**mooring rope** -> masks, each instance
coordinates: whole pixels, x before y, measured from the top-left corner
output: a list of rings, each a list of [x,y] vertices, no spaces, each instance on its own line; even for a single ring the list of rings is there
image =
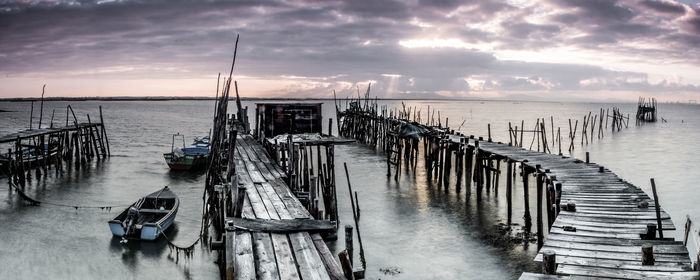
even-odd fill
[[[17,192],[23,200],[28,202],[31,206],[39,206],[42,204],[63,207],[78,209],[98,209],[110,211],[112,208],[119,207],[127,208],[132,204],[118,205],[104,205],[100,206],[90,205],[75,205],[44,201],[33,198],[28,195],[18,186],[12,182],[12,178],[4,171],[3,172],[9,179],[9,183],[12,188],[17,191]],[[172,242],[162,230],[159,225],[158,228],[159,232],[161,233],[168,243],[171,250],[174,248],[176,251],[176,258],[175,262],[178,263],[180,251],[182,252],[186,258],[191,258],[194,250],[194,246],[200,242],[203,236],[205,236],[208,228],[211,224],[211,220],[207,218],[205,210],[206,202],[202,210],[203,214],[198,237],[190,246],[180,246]],[[202,199],[206,201],[206,193]]]
[[[99,209],[104,210],[111,211],[112,208],[127,207],[131,204],[119,205],[73,205],[47,201],[43,201],[33,198],[28,195],[18,186],[12,182],[11,177],[7,176],[10,178],[9,183],[12,188],[16,190],[22,199],[28,202],[33,206],[38,206],[42,204],[63,207],[78,209]],[[7,173],[4,174],[7,175]]]

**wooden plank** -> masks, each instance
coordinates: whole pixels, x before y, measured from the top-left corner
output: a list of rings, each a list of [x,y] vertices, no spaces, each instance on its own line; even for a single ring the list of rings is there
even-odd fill
[[[235,279],[239,280],[244,279],[249,279],[251,280],[256,279],[256,273],[255,262],[253,252],[252,238],[250,233],[246,232],[236,232],[235,253]]]
[[[525,272],[520,276],[519,280],[546,280],[567,279],[572,279],[568,276],[556,275],[554,275],[537,274],[526,272]]]
[[[269,233],[256,232],[252,233],[254,249],[255,260],[257,279],[263,279],[267,280],[276,279],[280,279],[271,238]]]
[[[557,273],[573,275],[578,275],[596,277],[607,277],[617,279],[657,279],[700,279],[697,272],[665,272],[643,271],[624,269],[613,269],[597,267],[589,267],[565,264],[561,264],[557,269]]]
[[[228,230],[225,234],[225,239],[226,237],[225,244],[225,280],[233,280],[235,277],[234,271],[235,267],[235,241],[236,243],[235,237],[235,233]]]
[[[272,241],[277,262],[280,279],[287,279],[291,280],[296,279],[300,279],[300,277],[290,243],[286,234],[275,233],[271,233]]]
[[[274,207],[272,202],[270,198],[262,185],[263,184],[255,184],[256,190],[258,193],[266,209],[270,219],[277,220],[279,219],[279,216],[275,207]]]
[[[320,234],[316,233],[310,235],[312,239],[329,275],[331,279],[336,280],[342,280],[346,279],[340,266],[335,260],[333,255],[327,247],[325,243]]]
[[[244,230],[258,232],[275,232],[280,233],[303,232],[320,232],[335,231],[335,226],[333,223],[326,221],[310,219],[287,219],[283,220],[277,219],[257,219],[235,218],[228,219],[233,222],[234,228]]]
[[[286,185],[279,179],[278,179],[271,183],[273,188],[280,198],[284,203],[289,213],[293,218],[298,219],[311,218],[311,216],[305,208],[301,204],[298,199],[294,196]]]
[[[581,257],[599,259],[618,260],[637,261],[641,264],[642,256],[641,251],[633,253],[599,251],[580,249],[573,249],[568,246],[564,247],[556,247],[545,244],[540,251],[547,250],[551,250],[555,252],[557,256],[562,256]],[[689,262],[689,258],[687,255],[671,254],[655,254],[654,257],[657,262]],[[535,257],[535,261],[541,261],[541,254]]]
[[[545,242],[546,245],[550,246],[595,251],[631,253],[636,253],[641,252],[641,245],[613,244],[580,243],[575,241],[562,241],[548,238]],[[684,246],[676,244],[668,244],[658,243],[653,247],[655,255],[660,254],[676,254],[687,255],[688,253]]]
[[[299,233],[291,233],[289,236],[296,259],[301,277],[305,280],[318,279],[329,279],[330,277],[318,252],[308,233],[301,232]]]
[[[620,269],[631,269],[643,271],[687,271],[691,270],[689,265],[687,264],[671,262],[659,262],[654,265],[642,265],[641,262],[636,261],[618,260],[597,259],[591,258],[563,256],[556,256],[556,262],[559,264],[568,264],[592,267],[612,268],[613,269],[619,268]]]
[[[270,183],[262,183],[261,186],[266,193],[272,204],[274,208],[278,214],[280,219],[293,219],[286,207],[284,203]]]
[[[246,190],[247,196],[249,199],[256,217],[260,219],[270,219],[270,216],[255,186],[249,186]]]

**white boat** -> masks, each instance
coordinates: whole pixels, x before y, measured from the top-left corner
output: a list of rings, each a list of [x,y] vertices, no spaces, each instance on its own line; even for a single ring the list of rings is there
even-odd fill
[[[179,205],[179,199],[167,186],[162,189],[152,193],[140,199],[120,213],[112,220],[108,222],[111,232],[116,236],[127,238],[146,240],[155,240],[163,232],[172,225],[176,216]]]

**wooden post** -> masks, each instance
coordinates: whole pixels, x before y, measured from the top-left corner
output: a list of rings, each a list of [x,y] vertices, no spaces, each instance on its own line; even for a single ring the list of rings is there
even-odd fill
[[[537,237],[538,249],[543,246],[543,227],[542,206],[543,184],[544,174],[538,171],[536,178],[537,182],[536,181],[537,193]]]
[[[246,187],[240,186],[237,187],[236,202],[234,212],[234,217],[239,218],[242,216],[242,211],[244,203],[246,192]]]
[[[338,255],[344,275],[347,280],[354,280],[353,268],[348,256],[348,252],[344,250],[344,251],[340,252]]]
[[[42,90],[42,92],[40,104],[40,118],[38,128],[41,129],[42,122],[43,118],[43,106],[44,100],[45,86],[46,86],[44,83]]]
[[[465,175],[466,176],[465,181],[466,185],[465,187],[465,191],[468,196],[471,194],[472,172],[473,164],[474,152],[474,148],[471,146],[467,145],[467,150],[465,154],[466,158]]]
[[[687,242],[689,234],[691,227],[691,221],[689,215],[686,215],[685,229],[683,243],[684,246],[687,246]]]
[[[655,224],[651,223],[650,223],[648,224],[647,225],[647,231],[644,239],[649,240],[655,240],[656,238],[656,233],[657,227]]]
[[[492,142],[491,131],[490,123],[486,125],[488,125],[488,142]]]
[[[31,130],[33,127],[33,108],[34,102],[32,99],[31,103],[30,116],[30,125],[29,129]]]
[[[512,178],[511,174],[513,171],[513,163],[511,160],[507,160],[506,187],[507,209],[507,220],[508,228],[510,228],[512,221]]]
[[[531,229],[531,218],[529,206],[529,193],[528,172],[525,166],[524,162],[528,162],[525,159],[522,164],[521,162],[521,166],[523,177],[523,181],[524,203],[524,207],[525,231],[530,233]]]
[[[100,104],[99,108],[100,116],[101,127],[101,131],[103,135],[103,139],[105,140],[105,144],[107,149],[107,154],[110,155],[111,155],[109,143],[105,127],[102,112],[102,108]]]
[[[556,212],[557,214],[560,213],[561,209],[560,205],[561,203],[562,185],[562,184],[558,182],[555,184],[556,196],[555,202],[556,206]]]
[[[655,263],[654,257],[653,254],[653,246],[650,244],[644,244],[641,249],[642,251],[642,265],[654,265]]]
[[[351,265],[353,264],[353,256],[354,258],[353,251],[354,253],[353,246],[353,226],[351,225],[345,225],[345,244],[346,248],[345,251],[347,252],[349,260]]]
[[[541,253],[543,254],[542,271],[543,273],[548,275],[552,275],[556,274],[556,254],[554,251],[550,250],[546,250]]]
[[[589,152],[586,152],[585,157],[585,161],[588,165],[590,163],[589,154]]]
[[[663,234],[663,230],[661,221],[660,212],[660,205],[656,189],[654,178],[651,178],[650,180],[652,187],[653,197],[654,195],[655,207],[656,217],[659,235],[659,238],[662,239],[664,238]]]

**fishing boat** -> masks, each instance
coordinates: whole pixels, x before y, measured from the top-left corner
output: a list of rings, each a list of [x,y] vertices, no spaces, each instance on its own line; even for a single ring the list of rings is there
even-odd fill
[[[125,238],[148,240],[154,240],[163,232],[172,225],[176,216],[179,205],[179,199],[167,186],[140,199],[124,210],[113,219],[108,222],[111,231],[113,235]]]
[[[179,134],[174,134],[171,149],[172,152],[164,154],[165,161],[171,169],[180,170],[193,170],[205,166],[210,154],[210,138],[207,136],[200,138],[195,138],[194,144],[184,147],[184,136]],[[183,148],[176,148],[175,145],[176,138],[182,138]]]

